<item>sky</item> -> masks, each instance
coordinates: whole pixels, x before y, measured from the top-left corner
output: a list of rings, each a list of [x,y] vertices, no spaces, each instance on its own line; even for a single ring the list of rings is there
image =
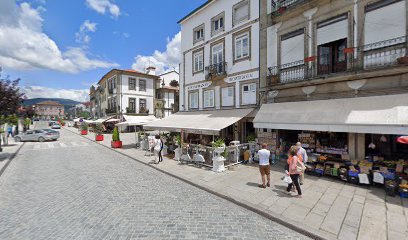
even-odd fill
[[[90,86],[95,83],[112,68],[143,70],[150,64],[157,68],[156,72],[161,73],[171,70],[178,70],[181,55],[180,48],[181,34],[177,21],[205,2],[204,0],[70,0],[0,0],[0,63],[3,78],[8,76],[12,79],[21,78],[20,86],[28,98],[43,97],[59,97],[82,101],[87,101]]]

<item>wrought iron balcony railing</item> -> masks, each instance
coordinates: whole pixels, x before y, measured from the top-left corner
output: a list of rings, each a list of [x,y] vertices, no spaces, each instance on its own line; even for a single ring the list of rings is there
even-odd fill
[[[210,80],[221,76],[225,76],[226,74],[226,67],[227,63],[225,62],[221,62],[219,63],[210,65],[206,67],[205,68],[205,75],[207,80]]]
[[[110,114],[117,113],[117,110],[115,109],[106,109],[105,112],[106,114]]]
[[[126,108],[126,113],[131,114],[135,114],[136,113],[136,109],[128,108]]]
[[[339,74],[354,71],[366,71],[386,68],[392,66],[408,64],[407,45],[407,36],[396,38],[369,44],[363,46],[350,48],[346,48],[341,52],[334,54],[329,54],[309,57],[302,60],[281,65],[272,67],[269,68],[269,72],[270,84],[304,81],[325,76]]]
[[[272,16],[275,16],[283,13],[289,8],[291,8],[295,6],[304,2],[309,1],[307,0],[273,0],[271,1],[272,11]]]

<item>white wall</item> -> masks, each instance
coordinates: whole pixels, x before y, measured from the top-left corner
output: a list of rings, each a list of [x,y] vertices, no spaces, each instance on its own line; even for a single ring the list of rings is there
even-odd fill
[[[214,1],[186,20],[181,25],[181,32],[182,36],[181,47],[182,52],[186,53],[182,62],[180,72],[181,73],[180,84],[181,88],[186,84],[187,85],[205,81],[205,70],[201,73],[193,74],[193,56],[192,52],[204,46],[204,67],[210,65],[210,55],[211,51],[210,47],[212,43],[222,38],[224,39],[224,49],[225,54],[224,58],[227,63],[226,71],[228,75],[235,74],[252,69],[259,69],[259,23],[258,21],[244,28],[241,27],[249,22],[259,18],[259,1],[249,0],[250,10],[250,19],[242,22],[233,26],[232,17],[233,19],[233,6],[242,0],[234,0],[220,1]],[[245,60],[239,62],[233,63],[233,34],[250,26],[251,43],[250,41],[251,59]],[[225,15],[224,22],[224,31],[219,33],[211,37],[211,18],[217,15],[224,11]],[[193,29],[203,24],[204,22],[204,41],[193,44]],[[188,110],[188,93],[185,89],[180,89],[180,108],[182,111],[184,106],[184,110]],[[215,105],[218,109],[220,99],[219,94],[216,94],[215,101]],[[199,99],[200,109],[202,109],[202,91],[201,89]],[[235,96],[238,103],[239,101],[239,96]],[[240,105],[235,104],[237,108]]]
[[[177,72],[173,71],[160,75],[160,80],[161,78],[160,84],[160,88],[161,86],[162,80],[164,79],[165,86],[170,86],[170,82],[173,80],[175,80],[179,82],[179,74]]]
[[[300,34],[300,35],[287,39],[281,42],[281,64],[285,64],[290,63],[297,61],[303,60],[305,58],[304,53],[304,47],[305,39],[304,34]]]

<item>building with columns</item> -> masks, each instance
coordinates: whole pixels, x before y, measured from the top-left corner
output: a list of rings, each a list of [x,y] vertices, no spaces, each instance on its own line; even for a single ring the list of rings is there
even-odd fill
[[[300,140],[311,153],[332,154],[340,158],[363,159],[372,152],[380,152],[383,157],[391,159],[408,157],[408,150],[395,142],[396,137],[408,133],[408,111],[407,0],[361,0],[357,1],[301,0],[260,0],[260,75],[259,84],[261,108],[254,121],[255,127],[266,134],[274,136],[287,146]]]

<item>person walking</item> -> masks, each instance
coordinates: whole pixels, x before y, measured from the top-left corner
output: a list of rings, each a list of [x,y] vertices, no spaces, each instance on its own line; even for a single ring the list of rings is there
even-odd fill
[[[304,165],[306,165],[308,158],[307,151],[303,148],[301,143],[299,142],[297,142],[296,145],[297,151],[297,155],[301,157],[301,160]],[[304,181],[304,169],[302,173],[300,176],[300,185],[303,185]]]
[[[296,146],[292,146],[289,151],[289,157],[287,161],[289,169],[288,171],[289,173],[290,178],[292,179],[292,183],[288,184],[287,191],[289,195],[293,185],[295,186],[298,193],[298,197],[300,198],[302,194],[299,182],[299,175],[303,174],[301,169],[303,165],[297,153],[298,151]]]
[[[161,162],[162,162],[162,157],[161,153],[163,148],[163,143],[161,139],[160,135],[156,135],[155,138],[154,152],[155,157],[155,161],[157,164]],[[158,157],[158,162],[157,160]]]
[[[13,128],[10,124],[7,128],[7,137],[11,137],[9,136],[13,137]]]
[[[266,186],[270,187],[270,164],[269,159],[270,155],[270,151],[265,148],[267,148],[267,144],[265,143],[262,144],[262,149],[258,151],[259,161],[259,167],[262,181],[262,185],[259,185],[259,187],[264,188],[266,188]]]

